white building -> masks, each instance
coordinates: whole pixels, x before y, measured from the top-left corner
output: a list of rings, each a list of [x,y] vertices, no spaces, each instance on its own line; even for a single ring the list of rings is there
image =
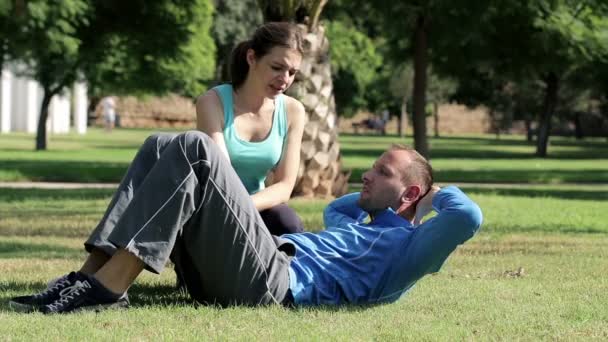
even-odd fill
[[[16,76],[13,68],[8,67],[2,70],[0,86],[0,133],[18,132],[36,133],[43,94],[42,88],[36,81],[26,78]],[[59,134],[69,132],[72,126],[77,133],[86,134],[87,122],[87,110],[88,102],[86,84],[77,82],[66,94],[54,96],[49,107],[49,117],[47,123],[47,132]]]

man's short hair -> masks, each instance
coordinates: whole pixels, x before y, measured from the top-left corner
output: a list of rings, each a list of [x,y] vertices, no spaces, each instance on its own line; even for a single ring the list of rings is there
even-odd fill
[[[390,150],[400,150],[408,152],[411,160],[409,167],[405,171],[402,179],[406,184],[417,183],[421,185],[423,194],[426,194],[433,184],[433,171],[429,161],[414,149],[406,145],[398,144],[393,144],[390,148]]]

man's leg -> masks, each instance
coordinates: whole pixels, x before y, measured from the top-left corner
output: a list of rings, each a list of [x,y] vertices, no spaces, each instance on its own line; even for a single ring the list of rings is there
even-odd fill
[[[136,194],[165,149],[178,134],[160,133],[149,136],[139,150],[122,180],[104,215],[85,243],[85,249],[90,252],[94,251],[87,260],[84,265],[82,271],[88,274],[93,274],[112,256],[116,249],[115,245],[108,241],[108,237]]]
[[[260,304],[281,302],[288,290],[288,257],[278,249],[293,247],[287,244],[281,248],[268,232],[247,192],[229,162],[209,137],[200,132],[187,132],[176,137],[166,148],[115,225],[107,240],[139,258],[150,271],[161,272],[171,253],[178,237],[183,240],[188,260],[192,262],[203,285],[204,298],[196,298],[222,304],[237,303]]]
[[[98,271],[109,259],[114,254],[116,247],[106,239],[114,228],[117,221],[121,217],[146,177],[159,158],[161,153],[176,135],[172,134],[157,134],[149,137],[140,149],[123,179],[117,191],[101,221],[85,244],[85,248],[91,253],[81,268],[80,273],[72,272],[51,281],[45,290],[35,295],[15,297],[10,302],[11,306],[19,310],[30,311],[44,305],[50,304],[59,298],[61,292],[66,288],[83,279],[83,275],[91,275]]]

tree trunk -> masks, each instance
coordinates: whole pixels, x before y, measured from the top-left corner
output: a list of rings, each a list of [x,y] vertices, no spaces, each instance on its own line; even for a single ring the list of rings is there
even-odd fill
[[[406,98],[408,97],[404,97],[399,118],[398,134],[400,138],[404,138],[406,134],[408,121],[407,112],[407,103]]]
[[[434,114],[433,112],[434,122],[434,136],[435,138],[439,138],[440,137],[439,130],[439,117],[438,106],[437,102],[434,102],[433,104]]]
[[[329,55],[329,43],[322,25],[313,30],[302,25],[305,51],[297,81],[288,91],[289,95],[299,99],[304,105],[307,115],[307,121],[303,137],[300,169],[295,190],[295,194],[311,196],[340,196],[348,192],[348,178],[351,172],[343,172],[341,167],[340,148],[338,140],[338,130],[330,62]]]
[[[275,1],[257,0],[266,21],[287,21],[299,23],[302,30],[304,50],[304,54],[296,80],[287,93],[301,101],[306,109],[307,119],[302,142],[300,167],[294,193],[299,195],[316,196],[339,196],[345,194],[348,190],[348,180],[350,173],[341,170],[340,146],[338,140],[338,130],[329,53],[329,42],[325,34],[324,28],[319,24],[318,19],[327,0],[318,0],[303,2],[294,2],[289,0]]]
[[[36,150],[46,150],[48,141],[47,135],[47,131],[46,127],[50,102],[54,95],[48,88],[44,88],[44,93],[40,111],[37,130],[36,141]]]
[[[413,115],[414,147],[420,154],[427,158],[429,157],[426,127],[426,115],[425,111],[426,101],[427,73],[428,60],[427,39],[427,18],[424,14],[420,14],[417,19],[414,36],[414,76],[413,99]]]
[[[536,156],[541,157],[546,157],[551,127],[551,120],[557,106],[559,79],[555,73],[551,72],[547,76],[544,81],[546,85],[544,102],[542,111],[539,119],[537,143]]]
[[[530,119],[529,118],[525,118],[524,120],[526,132],[526,137],[528,142],[533,142],[533,138],[534,134],[532,128],[532,123]]]
[[[576,110],[574,118],[575,132],[575,136],[577,140],[581,140],[584,138],[584,134],[582,126],[581,117],[581,112],[577,111]]]

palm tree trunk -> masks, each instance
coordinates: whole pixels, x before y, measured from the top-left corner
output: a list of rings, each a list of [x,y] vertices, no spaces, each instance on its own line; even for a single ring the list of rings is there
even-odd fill
[[[318,19],[327,0],[318,0],[303,2],[296,2],[289,0],[257,0],[266,21],[288,21],[300,24],[304,41],[304,53],[301,65],[295,81],[287,93],[301,101],[306,109],[307,121],[304,131],[301,153],[301,161],[296,186],[294,190],[294,194],[313,196],[340,196],[348,191],[348,179],[351,171],[342,171],[338,130],[329,53],[329,43],[324,30]]]
[[[319,26],[315,31],[304,27],[304,37],[306,49],[296,84],[291,87],[288,94],[301,100],[305,107],[308,120],[305,127],[302,145],[300,170],[297,184],[295,190],[296,194],[324,196],[340,196],[348,191],[348,178],[351,173],[342,171],[339,146],[333,85],[329,55],[329,42],[324,33],[323,27]]]

